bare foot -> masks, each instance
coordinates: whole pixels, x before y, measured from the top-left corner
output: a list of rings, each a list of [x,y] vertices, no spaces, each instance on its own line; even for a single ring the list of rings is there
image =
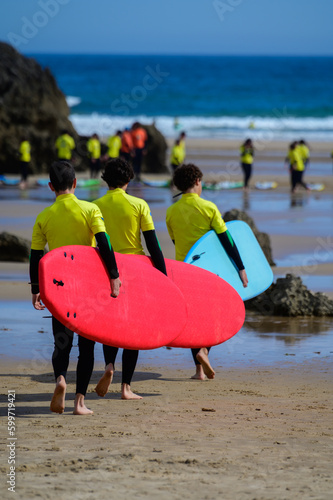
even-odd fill
[[[75,398],[73,415],[89,415],[93,414],[93,411],[88,409],[85,405],[84,400],[84,396],[81,394],[77,394]]]
[[[122,387],[122,392],[121,399],[128,400],[144,399],[142,397],[132,392],[129,384],[123,384]]]
[[[66,382],[63,376],[59,376],[56,383],[56,387],[50,404],[50,410],[53,412],[58,413],[60,414],[64,412],[65,406],[66,383]]]
[[[196,365],[196,372],[191,378],[191,379],[200,380],[205,380],[206,377],[203,370],[203,368],[200,363],[199,365]]]
[[[202,366],[204,374],[206,375],[208,379],[214,379],[215,375],[215,373],[211,365],[210,364],[208,356],[208,352],[206,348],[202,348],[196,356],[196,358],[200,363]]]
[[[96,393],[101,397],[104,397],[107,393],[110,385],[113,379],[114,369],[114,365],[111,363],[106,366],[105,372],[99,381],[95,389]]]

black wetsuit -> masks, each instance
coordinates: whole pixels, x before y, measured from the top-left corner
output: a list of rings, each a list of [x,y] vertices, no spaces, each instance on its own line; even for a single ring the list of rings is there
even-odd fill
[[[236,245],[231,236],[228,230],[224,232],[217,235],[224,249],[228,255],[230,259],[234,262],[239,271],[244,270],[244,266]],[[196,359],[196,355],[197,355],[200,349],[191,349],[192,354],[195,365],[200,365],[200,362]],[[208,351],[210,351],[210,347],[206,347]]]
[[[143,231],[143,233],[148,251],[150,254],[155,267],[164,274],[167,275],[163,254],[157,241],[155,230],[150,230],[148,231]],[[122,383],[130,385],[136,367],[138,356],[138,350],[123,349],[122,364],[123,368],[122,373]],[[114,365],[118,351],[118,347],[103,345],[103,351],[106,366],[111,363]]]
[[[69,358],[73,342],[73,332],[60,322],[56,318],[52,317],[52,327],[54,339],[54,349],[52,357],[52,361],[55,379],[62,375],[66,378],[69,362]],[[77,367],[76,388],[76,394],[82,394],[85,396],[94,365],[94,348],[95,342],[87,339],[78,335],[79,354]],[[105,233],[99,233],[95,235],[99,250],[108,271],[110,278],[117,279],[119,275],[113,250],[110,247],[107,239]],[[38,276],[38,264],[44,253],[42,250],[31,250],[30,261],[30,268],[31,290],[33,294],[39,293]]]

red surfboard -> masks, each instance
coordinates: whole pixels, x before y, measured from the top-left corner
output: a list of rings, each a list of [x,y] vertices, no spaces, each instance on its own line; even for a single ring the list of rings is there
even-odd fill
[[[168,344],[181,333],[187,322],[187,308],[183,295],[174,282],[145,261],[139,262],[131,255],[115,254],[122,284],[119,296],[115,298],[111,297],[111,290],[108,275],[98,250],[91,246],[65,246],[48,252],[41,260],[39,266],[39,280],[41,297],[45,305],[53,315],[70,329],[89,339],[112,346],[133,349],[154,349]]]
[[[182,292],[187,305],[188,319],[186,326],[177,338],[171,341],[168,345],[173,347],[192,348],[206,347],[219,344],[229,339],[241,329],[245,319],[245,311],[244,302],[234,288],[221,278],[210,272],[197,267],[194,272],[195,266],[182,262],[169,259],[165,259],[168,277]],[[150,258],[145,256],[131,256],[136,260],[153,266]],[[174,313],[170,310],[170,319]]]

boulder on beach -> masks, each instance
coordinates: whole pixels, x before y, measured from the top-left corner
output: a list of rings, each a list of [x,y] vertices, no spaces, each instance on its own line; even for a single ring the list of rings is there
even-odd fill
[[[141,125],[146,131],[148,136],[147,147],[147,152],[145,156],[144,154],[142,165],[142,173],[168,173],[168,169],[166,165],[166,154],[168,146],[166,140],[160,131],[154,125]]]
[[[29,240],[16,236],[6,232],[2,232],[0,235],[0,261],[23,262],[28,262],[30,253],[31,243]]]
[[[292,274],[286,274],[285,278],[278,278],[274,284],[267,290],[259,296],[245,302],[246,309],[263,315],[296,317],[299,316],[333,316],[333,300],[331,300],[324,294],[319,292],[315,293],[310,292],[302,282],[302,279]]]
[[[31,142],[32,156],[31,165],[32,173],[46,172],[50,164],[56,157],[55,140],[65,128],[77,141],[77,134],[69,119],[69,109],[65,96],[58,87],[55,79],[48,68],[43,69],[34,59],[23,56],[18,51],[8,44],[0,42],[0,173],[19,173],[19,160],[18,153],[20,142],[26,138]]]
[[[270,266],[276,266],[275,262],[273,261],[271,244],[270,239],[268,233],[260,232],[256,226],[253,219],[245,212],[237,209],[233,209],[227,212],[222,216],[225,222],[236,220],[240,220],[245,222],[249,225],[257,239]]]

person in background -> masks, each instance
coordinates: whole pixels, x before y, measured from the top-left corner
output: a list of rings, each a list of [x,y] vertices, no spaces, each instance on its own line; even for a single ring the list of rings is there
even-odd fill
[[[101,210],[108,234],[109,234],[112,247],[116,252],[127,254],[145,255],[141,241],[141,231],[145,240],[147,248],[157,269],[166,275],[166,269],[163,255],[157,239],[149,206],[144,200],[127,194],[126,190],[129,183],[134,177],[133,167],[127,162],[121,159],[110,159],[106,164],[102,177],[107,184],[109,189],[105,195],[94,202]],[[131,391],[131,382],[135,369],[138,357],[138,350],[124,349],[122,357],[122,399],[143,399]],[[118,348],[104,345],[103,349],[105,361],[105,372],[95,388],[97,394],[104,398],[112,381]]]
[[[171,169],[173,174],[176,168],[182,164],[183,164],[185,157],[184,149],[181,145],[180,143],[180,139],[178,137],[175,142],[173,147],[171,151],[170,160]]]
[[[98,136],[95,132],[87,142],[87,147],[88,155],[90,159],[90,176],[92,179],[98,177],[98,174],[101,168],[101,144]]]
[[[71,160],[72,158],[72,153],[75,148],[75,142],[73,138],[68,132],[66,129],[63,129],[60,136],[57,139],[55,145],[57,152],[57,156],[59,160]]]
[[[291,181],[291,193],[295,193],[298,185],[301,185],[304,189],[309,190],[303,179],[304,169],[305,171],[304,163],[300,154],[297,141],[293,141],[290,145],[288,154],[285,160],[285,164],[289,164],[290,175]]]
[[[243,189],[248,191],[248,184],[252,174],[252,170],[254,154],[254,149],[253,144],[251,139],[246,139],[242,145],[241,144],[240,151],[241,167],[243,171],[244,177],[244,184]]]
[[[298,143],[297,147],[300,154],[302,160],[304,164],[304,169],[306,169],[310,164],[310,150],[308,145],[302,138]]]
[[[119,156],[122,143],[121,139],[122,135],[122,131],[118,130],[115,134],[108,139],[107,144],[108,150],[107,155],[107,159],[110,158],[118,158]]]
[[[21,189],[25,189],[27,185],[27,181],[28,175],[31,159],[31,147],[30,143],[27,138],[26,136],[21,143],[19,149],[20,164],[21,176],[21,180],[19,186]]]
[[[143,156],[146,152],[148,137],[146,130],[143,128],[139,122],[135,122],[132,126],[131,131],[132,138],[134,151],[133,166],[135,176],[135,180],[140,181],[141,175],[141,168]]]
[[[180,133],[179,138],[179,144],[183,150],[183,162],[185,161],[186,155],[186,131],[185,133],[184,131]]]
[[[35,309],[40,310],[46,309],[40,298],[38,272],[40,259],[43,257],[45,245],[48,244],[49,250],[68,245],[77,245],[96,246],[96,242],[110,278],[111,296],[118,297],[121,284],[114,253],[109,244],[102,215],[98,207],[92,203],[77,199],[75,195],[76,182],[75,169],[69,161],[58,161],[51,164],[49,188],[56,194],[56,200],[51,206],[44,209],[37,217],[33,228],[30,259],[30,272],[32,299],[32,303]],[[73,332],[54,317],[52,317],[52,327],[54,339],[54,349],[52,361],[56,385],[50,407],[51,412],[63,413],[65,407],[66,377],[73,340]],[[74,415],[86,415],[94,413],[85,406],[85,397],[92,372],[94,363],[94,342],[79,335],[78,340],[79,354],[77,370],[76,392],[74,406]],[[92,303],[96,299],[92,297]]]
[[[166,214],[166,223],[169,234],[175,246],[176,260],[183,261],[191,248],[204,234],[213,229],[216,233],[222,245],[229,257],[233,260],[239,271],[239,276],[244,287],[247,287],[248,281],[247,275],[242,261],[237,248],[217,207],[214,203],[205,200],[201,198],[202,188],[202,179],[203,175],[200,169],[196,166],[192,164],[183,164],[175,170],[173,178],[173,183],[182,193],[181,199],[169,207]],[[194,379],[204,380],[206,375],[209,379],[214,379],[215,373],[209,361],[208,355],[210,347],[203,347],[200,349],[192,349],[192,354],[196,369],[196,373],[191,377]]]
[[[120,158],[130,163],[132,163],[132,162],[134,155],[134,148],[132,136],[129,128],[127,127],[126,127],[122,134],[121,141]]]

